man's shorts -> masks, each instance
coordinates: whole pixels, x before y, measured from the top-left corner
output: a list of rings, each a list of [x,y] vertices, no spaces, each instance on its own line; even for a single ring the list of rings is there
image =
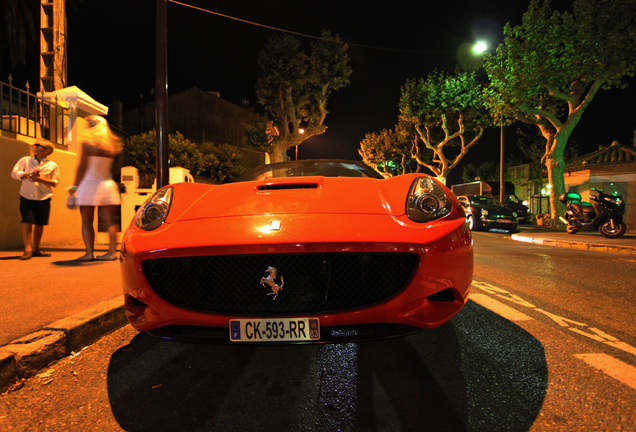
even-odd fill
[[[51,202],[51,198],[40,201],[34,200],[29,200],[21,196],[20,199],[20,210],[22,218],[22,223],[29,223],[37,225],[48,225],[50,213]]]

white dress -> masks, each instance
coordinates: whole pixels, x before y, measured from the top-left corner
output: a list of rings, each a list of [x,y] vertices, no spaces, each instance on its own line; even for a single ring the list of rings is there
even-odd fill
[[[85,174],[77,188],[77,204],[80,206],[94,206],[117,205],[121,205],[121,199],[118,186],[112,178],[111,170],[114,159],[109,157],[97,156],[89,156],[87,160],[87,168]]]

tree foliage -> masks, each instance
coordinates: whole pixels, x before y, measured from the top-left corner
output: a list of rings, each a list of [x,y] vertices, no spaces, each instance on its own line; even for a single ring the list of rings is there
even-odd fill
[[[476,168],[471,162],[464,167],[462,178],[464,182],[468,183],[476,181],[495,182],[500,182],[500,164],[491,161],[487,161]]]
[[[148,174],[156,172],[156,130],[151,131],[131,136],[125,139],[123,147],[124,165],[130,165],[135,167],[140,174]]]
[[[203,155],[202,166],[200,173],[201,175],[211,179],[212,183],[220,184],[234,181],[246,171],[241,164],[242,154],[234,147],[228,144],[215,144],[211,142],[205,142],[200,145],[200,149]]]
[[[408,172],[410,160],[410,142],[404,139],[403,135],[393,130],[387,130],[385,129],[379,132],[371,132],[366,134],[364,139],[360,143],[360,147],[358,152],[366,164],[387,175],[399,175]]]
[[[451,74],[435,71],[426,78],[408,80],[402,88],[400,103],[400,113],[403,124],[410,124],[415,133],[412,141],[411,156],[420,166],[428,169],[436,176],[445,178],[482,136],[484,128],[492,122],[482,100],[482,89],[473,72],[458,72]]]
[[[268,41],[258,57],[260,71],[256,87],[258,101],[263,107],[278,134],[267,141],[261,132],[248,135],[248,144],[253,147],[260,146],[267,149],[273,162],[282,161],[284,151],[291,147],[299,145],[312,136],[321,134],[326,130],[327,102],[330,95],[335,91],[347,85],[352,72],[349,65],[348,48],[340,37],[323,30],[319,39],[312,43],[309,55],[303,51],[300,41],[296,38],[287,34],[275,36]],[[263,125],[254,126],[262,131]],[[301,123],[306,124],[301,132]]]
[[[550,1],[533,0],[524,15],[521,26],[513,27],[507,24],[504,30],[505,39],[493,55],[486,55],[484,66],[492,83],[483,94],[493,115],[502,121],[519,120],[537,126],[545,140],[545,150],[541,159],[546,165],[551,186],[551,207],[553,218],[563,212],[563,206],[557,199],[564,191],[564,154],[569,137],[587,108],[600,90],[623,86],[623,79],[634,75],[636,64],[636,3],[632,0],[574,0],[572,12],[551,10]]]
[[[131,165],[137,168],[140,173],[147,174],[156,173],[156,142],[157,144],[156,129],[151,131],[131,136],[124,140],[124,163]],[[184,137],[181,133],[169,134],[169,166],[181,166],[188,169],[194,174],[198,174],[201,168],[202,155],[195,145]]]
[[[271,152],[274,141],[274,135],[268,131],[268,121],[259,116],[253,118],[252,123],[248,123],[244,125],[245,135],[243,139],[243,144],[248,148],[261,151],[268,153]]]
[[[205,142],[199,146],[186,139],[181,133],[177,132],[169,135],[169,166],[173,167],[180,166],[189,170],[194,175],[209,177],[212,183],[221,183],[231,181],[237,178],[243,171],[240,165],[241,156],[232,146],[225,144],[219,145],[209,142]],[[156,130],[131,136],[124,140],[124,164],[133,166],[137,168],[141,176],[156,175]]]

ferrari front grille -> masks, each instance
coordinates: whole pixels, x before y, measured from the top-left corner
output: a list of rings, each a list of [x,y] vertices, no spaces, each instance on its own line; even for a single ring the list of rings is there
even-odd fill
[[[179,307],[208,313],[245,316],[276,316],[326,313],[355,309],[380,303],[396,295],[411,281],[419,262],[419,255],[406,253],[316,253],[303,254],[199,256],[153,259],[142,261],[142,268],[149,285],[161,298]]]

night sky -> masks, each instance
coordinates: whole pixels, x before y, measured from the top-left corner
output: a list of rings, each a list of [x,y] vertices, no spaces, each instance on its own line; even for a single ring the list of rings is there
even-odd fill
[[[328,105],[327,132],[309,140],[299,147],[299,158],[330,157],[361,159],[357,153],[359,143],[366,133],[394,127],[397,119],[400,88],[408,78],[425,77],[436,68],[451,71],[462,61],[461,49],[479,39],[489,40],[492,51],[502,39],[504,23],[519,24],[529,2],[520,0],[364,1],[233,0],[229,1],[184,0],[199,7],[245,20],[304,34],[317,35],[323,28],[340,35],[351,46],[349,51],[353,72],[350,85],[332,95]],[[155,84],[155,0],[86,0],[67,4],[68,24],[68,84],[77,86],[101,103],[112,107],[113,100],[120,99],[126,109],[137,107],[141,95],[147,100],[152,100],[151,91]],[[169,1],[168,6],[168,87],[171,94],[194,87],[220,92],[222,98],[238,104],[245,98],[258,110],[254,89],[258,70],[257,54],[275,31],[196,10]],[[630,107],[636,93],[632,84],[627,91],[601,92],[585,114],[574,135],[581,155],[616,140],[628,145],[632,142],[636,117]],[[491,129],[470,154],[470,162],[499,161],[499,129]],[[452,176],[460,179],[462,168],[460,164]],[[514,139],[506,141],[514,154]],[[307,45],[312,41],[308,38],[298,37]]]

